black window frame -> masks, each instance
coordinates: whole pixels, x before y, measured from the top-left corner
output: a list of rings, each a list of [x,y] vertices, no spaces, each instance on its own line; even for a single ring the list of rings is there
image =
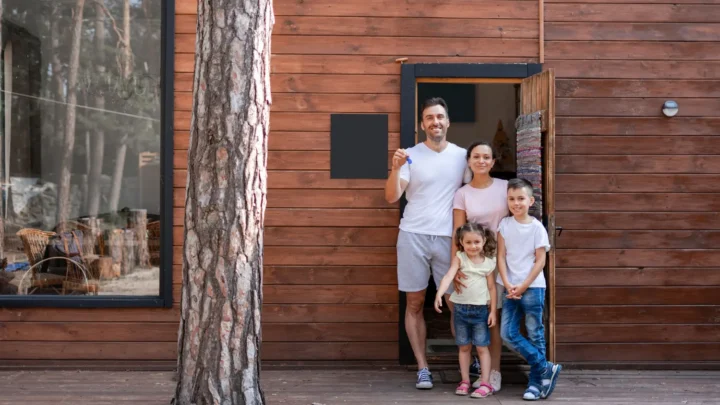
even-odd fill
[[[174,68],[175,0],[163,0],[161,4],[161,107],[160,206],[160,261],[159,296],[123,296],[119,295],[97,296],[14,295],[0,295],[0,308],[160,308],[172,308],[173,302],[173,171],[174,131],[173,125],[174,111]]]
[[[401,110],[400,143],[401,148],[408,148],[416,145],[416,116],[417,106],[416,101],[417,79],[434,78],[483,79],[503,78],[508,79],[523,79],[542,72],[542,64],[536,63],[491,63],[487,64],[479,63],[420,63],[418,64],[403,64],[401,68]],[[405,292],[399,291],[398,346],[399,364],[404,365],[414,364],[415,358],[405,330],[404,315],[406,308]],[[400,201],[400,217],[402,217],[407,202],[404,193]]]

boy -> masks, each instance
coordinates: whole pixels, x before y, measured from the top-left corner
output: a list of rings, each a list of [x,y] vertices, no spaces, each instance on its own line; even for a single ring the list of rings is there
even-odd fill
[[[534,202],[532,183],[524,179],[513,179],[508,182],[508,206],[512,216],[502,219],[498,228],[498,253],[497,262],[499,273],[497,282],[503,285],[507,293],[503,298],[501,336],[508,345],[524,357],[531,367],[528,386],[523,396],[525,400],[545,399],[551,395],[557,382],[558,375],[562,368],[559,364],[554,364],[546,360],[546,351],[543,321],[543,312],[546,286],[543,270],[546,260],[546,253],[550,248],[548,235],[542,224],[528,213]],[[520,335],[520,322],[524,315],[528,338]]]

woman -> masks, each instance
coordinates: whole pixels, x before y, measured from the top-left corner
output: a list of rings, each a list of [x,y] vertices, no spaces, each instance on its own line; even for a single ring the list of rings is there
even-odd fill
[[[471,144],[467,151],[467,162],[472,175],[472,180],[457,191],[454,198],[453,213],[453,227],[456,229],[468,222],[478,223],[496,233],[501,219],[509,215],[507,199],[507,181],[489,176],[495,162],[495,155],[491,146],[486,142],[479,141]],[[500,334],[500,322],[503,288],[501,284],[496,284],[498,297],[497,321],[495,327],[491,328],[491,341],[490,345],[491,361],[491,368],[490,383],[495,391],[499,391],[501,387],[500,360],[502,349],[502,342]],[[455,289],[461,291],[464,274],[458,273],[455,282]],[[456,241],[453,241],[452,258],[456,253]],[[479,365],[474,364],[471,370],[476,369]],[[473,386],[478,385],[480,380],[478,379]]]

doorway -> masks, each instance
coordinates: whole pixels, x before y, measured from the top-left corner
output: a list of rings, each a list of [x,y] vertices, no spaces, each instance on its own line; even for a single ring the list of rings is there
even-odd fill
[[[554,193],[554,73],[550,71],[542,72],[541,65],[535,64],[407,64],[402,66],[401,97],[401,147],[407,148],[425,140],[425,136],[419,125],[419,107],[428,97],[442,97],[448,103],[451,126],[448,130],[448,141],[464,148],[477,139],[490,142],[498,152],[498,160],[492,172],[493,177],[507,179],[516,177],[518,172],[516,146],[516,117],[532,113],[542,117],[542,184],[540,188],[542,195],[542,219],[550,237],[551,247],[545,270],[547,284],[546,325],[549,360],[554,360],[555,354],[554,325],[554,252],[555,248]],[[448,311],[438,314],[431,308],[436,290],[431,278],[427,292],[424,313],[428,328],[426,352],[430,363],[456,363],[457,350],[450,329],[450,317]],[[399,356],[401,364],[414,364],[415,360],[404,328],[405,294],[400,291],[399,314]],[[516,363],[504,360],[516,356],[505,348],[503,355],[503,364]],[[404,197],[401,201],[401,216],[405,205]]]

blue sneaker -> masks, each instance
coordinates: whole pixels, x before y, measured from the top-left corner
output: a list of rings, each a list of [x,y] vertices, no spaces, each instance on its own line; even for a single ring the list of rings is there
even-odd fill
[[[470,366],[469,375],[473,377],[480,377],[481,374],[480,365],[478,358],[473,356],[473,361]]]
[[[417,374],[418,378],[417,377],[416,389],[429,389],[433,388],[433,382],[432,375],[427,368],[422,368],[424,369],[419,370]]]
[[[548,362],[546,371],[543,373],[542,377],[541,398],[544,399],[548,398],[551,395],[555,388],[559,374],[562,369],[562,366],[558,364],[553,364],[552,362]]]

